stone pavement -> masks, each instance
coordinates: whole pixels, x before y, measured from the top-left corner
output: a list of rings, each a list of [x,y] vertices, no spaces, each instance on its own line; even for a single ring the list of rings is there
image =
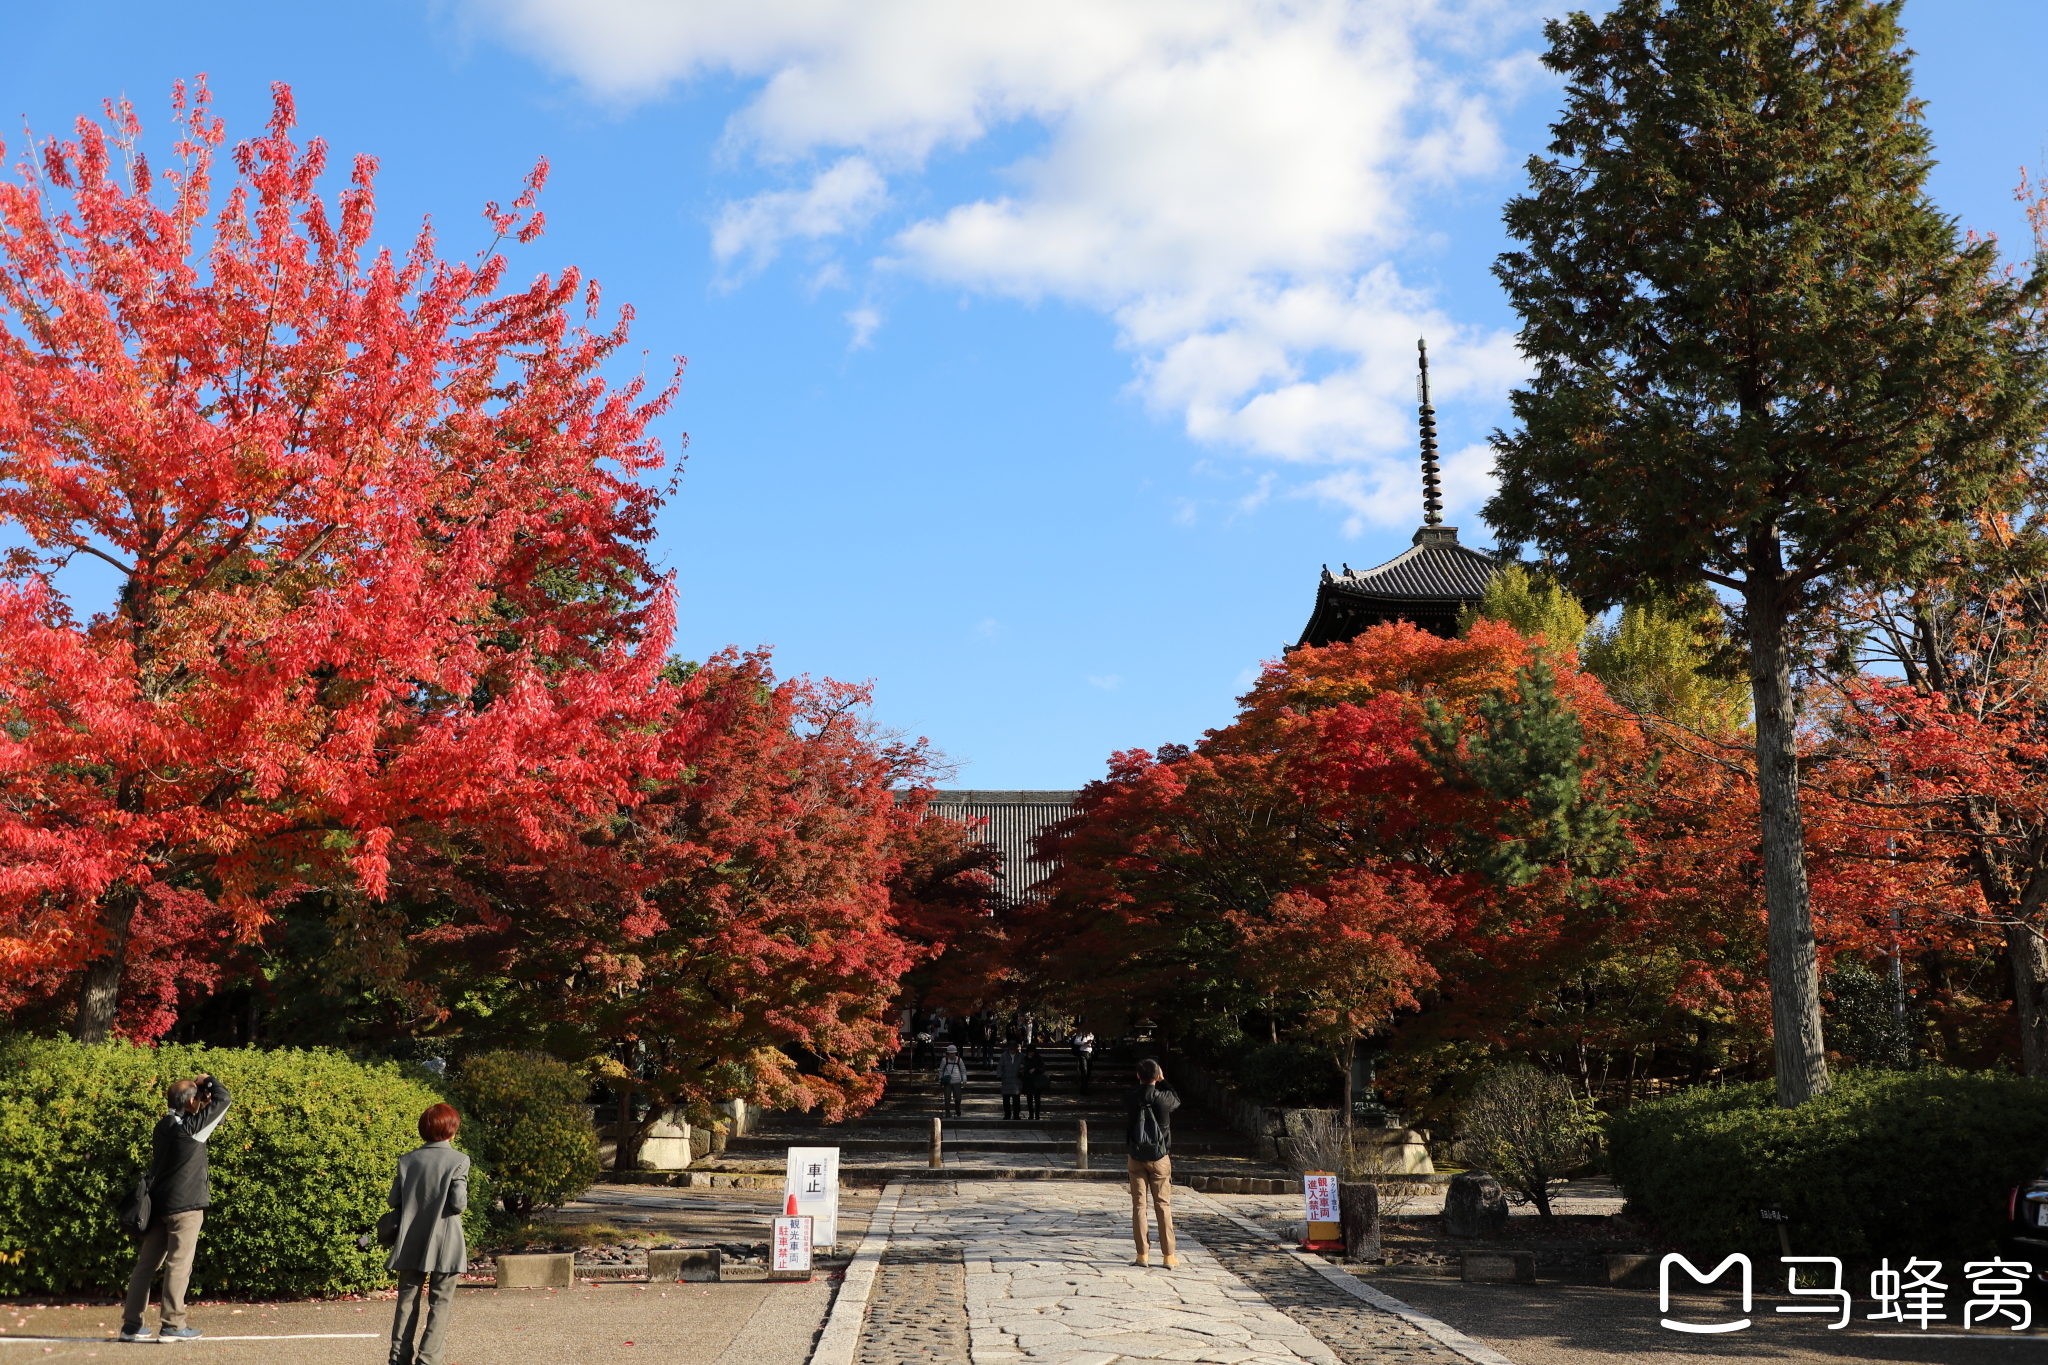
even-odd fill
[[[1081,1184],[1018,1185],[962,1181],[901,1185],[853,1358],[857,1365],[897,1365],[945,1361],[968,1365],[1150,1365],[1154,1362],[1214,1362],[1219,1365],[1423,1365],[1502,1360],[1475,1342],[1462,1352],[1403,1317],[1372,1304],[1306,1264],[1184,1186],[1174,1189],[1180,1265],[1166,1270],[1155,1245],[1151,1267],[1133,1265],[1128,1194],[1122,1187]]]

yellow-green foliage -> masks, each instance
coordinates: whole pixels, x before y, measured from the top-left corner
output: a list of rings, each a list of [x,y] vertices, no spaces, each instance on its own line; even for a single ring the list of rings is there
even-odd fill
[[[1707,733],[1723,733],[1746,726],[1751,705],[1748,682],[1717,675],[1713,669],[1716,639],[1722,619],[1721,607],[1705,596],[1694,603],[1655,599],[1627,606],[1612,627],[1595,631],[1584,652],[1584,663],[1617,700],[1639,712],[1659,716]]]
[[[541,1055],[496,1051],[465,1059],[448,1083],[464,1122],[463,1132],[492,1172],[498,1193],[509,1213],[524,1216],[537,1206],[559,1206],[583,1193],[598,1177],[600,1166],[594,1127],[582,1103],[590,1088],[589,1079],[559,1060]]]
[[[1577,649],[1586,635],[1589,615],[1574,597],[1546,577],[1537,576],[1516,565],[1509,565],[1493,578],[1476,608],[1467,610],[1461,623],[1461,634],[1476,617],[1507,623],[1529,638],[1543,637],[1554,650]]]
[[[149,1163],[151,1137],[170,1081],[206,1071],[223,1081],[235,1103],[209,1142],[211,1196],[192,1283],[193,1293],[262,1296],[328,1294],[366,1290],[390,1283],[381,1248],[356,1246],[383,1211],[398,1156],[418,1146],[417,1116],[441,1096],[394,1065],[364,1065],[335,1052],[81,1045],[65,1040],[16,1038],[0,1046],[0,1293],[119,1292],[133,1263],[136,1244],[118,1229],[114,1208]],[[472,1173],[470,1232],[474,1240],[492,1196],[487,1175]]]

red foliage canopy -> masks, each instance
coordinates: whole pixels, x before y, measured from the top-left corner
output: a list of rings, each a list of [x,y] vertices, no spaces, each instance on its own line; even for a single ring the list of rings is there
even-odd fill
[[[0,591],[0,689],[9,712],[0,744],[0,1006],[55,989],[86,967],[78,1028],[88,1038],[107,1032],[131,941],[172,960],[225,932],[252,932],[279,898],[325,883],[382,895],[394,852],[414,831],[450,820],[512,822],[540,840],[547,810],[609,811],[655,740],[645,721],[670,624],[669,594],[643,558],[656,497],[635,477],[662,462],[648,427],[672,393],[608,387],[599,370],[624,342],[627,318],[596,334],[570,320],[575,306],[594,317],[598,294],[572,271],[508,292],[495,242],[471,264],[442,259],[424,229],[403,257],[372,248],[374,162],[360,158],[331,208],[317,193],[326,147],[294,142],[290,91],[279,85],[267,132],[233,149],[234,181],[216,202],[214,176],[224,133],[201,87],[177,93],[176,167],[158,175],[139,147],[139,122],[125,103],[48,145],[0,193],[0,512],[25,540]],[[55,573],[84,558],[118,576],[114,607],[80,619]],[[493,235],[531,240],[544,165],[509,208],[487,208]],[[147,1037],[167,1021],[146,1006],[120,1026]]]

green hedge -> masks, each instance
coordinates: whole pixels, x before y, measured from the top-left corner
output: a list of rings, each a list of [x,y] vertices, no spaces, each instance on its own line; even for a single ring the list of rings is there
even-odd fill
[[[112,1205],[133,1185],[149,1159],[151,1134],[170,1081],[204,1071],[219,1076],[235,1103],[209,1142],[212,1199],[194,1268],[193,1293],[262,1296],[350,1293],[390,1283],[382,1249],[355,1245],[384,1209],[396,1157],[418,1145],[417,1115],[441,1097],[428,1084],[393,1065],[364,1065],[330,1051],[267,1051],[189,1047],[82,1046],[68,1041],[18,1038],[0,1044],[0,1295],[122,1290],[133,1262],[136,1244],[119,1231]],[[478,1238],[491,1197],[488,1179],[480,1170],[472,1175],[470,1234]]]
[[[1716,1258],[1737,1250],[1772,1259],[1780,1254],[1776,1231],[1759,1218],[1762,1207],[1785,1209],[1794,1252],[1864,1259],[1913,1255],[1948,1260],[1989,1254],[2006,1215],[2009,1190],[2041,1169],[2048,1152],[2048,1085],[2008,1076],[1931,1070],[1918,1072],[1852,1071],[1838,1075],[1830,1094],[1792,1110],[1776,1108],[1770,1083],[1692,1090],[1668,1099],[1639,1104],[1608,1121],[1611,1170],[1635,1212],[1693,1254]]]
[[[446,1083],[464,1121],[462,1133],[470,1148],[492,1171],[497,1192],[508,1213],[523,1219],[537,1206],[558,1207],[586,1191],[600,1173],[599,1149],[589,1112],[582,1103],[591,1088],[587,1076],[557,1059],[539,1054],[492,1052],[464,1059]]]

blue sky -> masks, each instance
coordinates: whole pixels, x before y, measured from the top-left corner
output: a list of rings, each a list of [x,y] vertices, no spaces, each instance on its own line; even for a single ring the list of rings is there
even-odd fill
[[[1484,440],[1517,373],[1508,313],[1490,277],[1500,210],[1552,112],[1554,86],[1532,60],[1546,6],[1490,0],[1261,4],[1245,0],[1042,0],[1028,7],[919,0],[453,0],[368,3],[6,4],[0,99],[9,153],[124,92],[161,133],[171,80],[207,72],[233,137],[259,127],[274,79],[295,87],[303,131],[379,158],[382,222],[395,238],[431,213],[451,254],[482,245],[481,204],[510,198],[536,156],[549,157],[548,235],[514,259],[520,273],[578,264],[639,312],[635,335],[653,370],[688,356],[683,395],[663,435],[688,453],[659,547],[681,588],[680,651],[697,658],[725,644],[774,646],[780,669],[873,681],[881,724],[928,738],[960,764],[955,786],[1068,788],[1098,775],[1111,750],[1189,739],[1230,718],[1233,698],[1304,624],[1320,563],[1372,565],[1403,549],[1419,516],[1410,368],[1416,332],[1431,336],[1454,520],[1483,545]],[[2011,192],[2020,165],[2048,166],[2048,6],[2016,0],[1912,0],[1905,12],[1940,156],[1936,197],[1967,225],[2025,240]]]

